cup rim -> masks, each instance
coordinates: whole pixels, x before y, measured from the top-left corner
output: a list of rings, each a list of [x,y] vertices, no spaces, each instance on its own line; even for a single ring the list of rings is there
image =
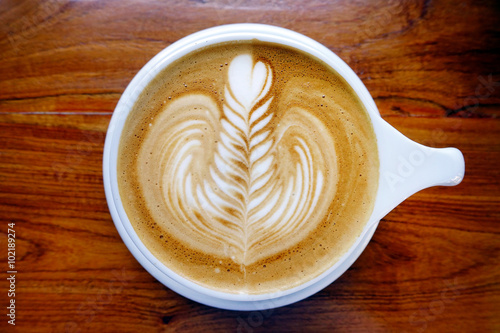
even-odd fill
[[[318,42],[299,33],[283,28],[269,25],[244,23],[219,26],[200,31],[183,38],[167,47],[150,60],[134,77],[122,95],[113,113],[106,135],[103,158],[103,178],[106,197],[113,221],[127,247],[141,265],[166,286],[191,299],[210,305],[224,308],[241,308],[246,306],[234,304],[250,302],[264,302],[276,299],[279,307],[306,298],[325,287],[334,281],[349,268],[363,251],[375,231],[380,218],[372,213],[363,230],[349,250],[333,265],[318,276],[296,287],[271,293],[259,294],[240,294],[223,292],[202,286],[181,276],[167,267],[154,256],[141,241],[130,222],[122,204],[119,193],[116,168],[119,143],[124,124],[132,107],[143,89],[161,70],[177,59],[201,47],[237,40],[257,40],[279,44],[298,49],[323,61],[337,72],[353,89],[365,107],[373,124],[380,115],[373,99],[363,83],[347,64],[334,53]],[[219,301],[232,303],[227,307]],[[381,194],[377,192],[377,197]]]

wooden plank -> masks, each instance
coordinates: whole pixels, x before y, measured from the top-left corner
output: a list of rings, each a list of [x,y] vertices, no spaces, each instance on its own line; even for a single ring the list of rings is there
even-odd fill
[[[18,321],[25,332],[99,330],[110,327],[116,331],[157,330],[244,330],[282,329],[286,331],[323,330],[329,327],[352,330],[389,330],[418,329],[447,330],[471,325],[486,330],[497,321],[500,273],[494,259],[500,255],[498,170],[496,166],[500,152],[496,137],[500,121],[489,119],[389,118],[391,123],[417,141],[430,136],[434,128],[440,128],[444,134],[435,140],[435,147],[458,143],[470,163],[482,156],[491,157],[469,167],[463,184],[450,188],[441,187],[425,190],[405,201],[382,221],[373,239],[357,262],[338,281],[305,301],[287,307],[266,312],[231,312],[203,306],[179,296],[156,281],[134,259],[121,240],[110,218],[104,196],[101,175],[102,146],[110,115],[40,115],[10,114],[0,116],[0,220],[16,222],[19,270],[18,297]],[[490,185],[476,183],[476,179],[487,179]],[[0,261],[6,262],[5,252],[0,252]],[[461,125],[458,136],[456,122]],[[482,135],[478,135],[477,128],[482,128]]]
[[[464,112],[484,116],[499,115],[490,108],[482,108],[480,113],[475,106],[496,106],[500,103],[497,46],[500,42],[496,14],[482,15],[477,13],[493,13],[488,2],[464,2],[458,6],[450,2],[370,1],[361,6],[351,2],[309,1],[307,7],[300,1],[281,2],[273,1],[177,1],[153,2],[144,5],[132,0],[119,1],[51,1],[39,3],[28,0],[1,12],[0,19],[5,23],[0,29],[0,51],[2,55],[0,89],[0,111],[64,111],[111,112],[128,83],[141,67],[158,52],[180,38],[199,30],[217,25],[239,22],[256,22],[283,26],[308,35],[331,49],[347,62],[361,78],[379,104],[383,112],[395,114],[444,116],[448,113]],[[485,89],[483,82],[491,82]]]

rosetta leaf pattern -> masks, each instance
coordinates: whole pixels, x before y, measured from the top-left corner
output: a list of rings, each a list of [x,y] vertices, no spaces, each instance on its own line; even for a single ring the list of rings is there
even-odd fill
[[[213,247],[223,248],[223,253],[241,265],[251,264],[263,256],[269,256],[282,250],[279,240],[291,238],[306,229],[307,224],[317,205],[324,183],[324,175],[315,165],[313,155],[315,142],[299,135],[293,138],[293,146],[287,146],[284,139],[290,137],[286,129],[277,130],[277,115],[271,108],[276,97],[272,96],[273,73],[271,66],[263,61],[255,62],[250,54],[244,54],[233,58],[228,69],[221,110],[209,97],[191,96],[192,109],[205,110],[212,116],[206,119],[186,120],[165,127],[164,138],[166,142],[163,149],[170,153],[163,155],[161,165],[166,165],[162,178],[164,200],[170,214],[180,221],[195,235],[198,242],[205,242]],[[204,150],[203,128],[217,129],[217,142],[212,150]],[[286,177],[281,177],[277,153],[280,149],[293,158],[285,162],[290,165]],[[195,176],[195,168],[209,168],[204,177]],[[208,165],[199,165],[202,157],[209,161]],[[204,156],[210,151],[214,156]]]

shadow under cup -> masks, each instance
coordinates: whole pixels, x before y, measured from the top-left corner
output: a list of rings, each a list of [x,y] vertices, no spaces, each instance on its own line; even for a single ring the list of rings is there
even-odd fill
[[[146,270],[167,287],[192,300],[215,307],[233,310],[258,310],[279,307],[301,300],[317,292],[331,283],[347,270],[363,251],[373,235],[381,218],[410,195],[424,188],[435,185],[457,185],[463,177],[464,167],[463,157],[459,151],[453,148],[439,149],[428,148],[412,142],[383,121],[370,94],[356,75],[342,60],[325,47],[309,38],[289,30],[271,26],[255,24],[236,24],[207,29],[184,38],[168,47],[157,55],[136,75],[123,94],[115,110],[108,129],[104,150],[103,165],[103,174],[106,197],[113,220],[124,242],[134,256]],[[332,266],[322,274],[296,287],[269,294],[237,294],[221,292],[201,286],[182,277],[167,267],[151,253],[138,236],[126,214],[119,191],[117,169],[119,144],[123,128],[129,114],[144,88],[164,69],[174,61],[203,47],[227,42],[255,40],[283,45],[300,50],[322,61],[332,68],[350,85],[369,114],[376,136],[380,162],[378,190],[373,211],[361,234],[347,252]]]

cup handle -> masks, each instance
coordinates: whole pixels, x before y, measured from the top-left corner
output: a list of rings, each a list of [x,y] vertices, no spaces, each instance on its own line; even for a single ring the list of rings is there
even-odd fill
[[[417,143],[407,138],[381,118],[374,125],[377,136],[380,161],[379,186],[374,209],[371,220],[376,223],[399,204],[414,193],[431,186],[451,186],[458,185],[464,177],[465,165],[463,154],[457,148],[432,148]]]

